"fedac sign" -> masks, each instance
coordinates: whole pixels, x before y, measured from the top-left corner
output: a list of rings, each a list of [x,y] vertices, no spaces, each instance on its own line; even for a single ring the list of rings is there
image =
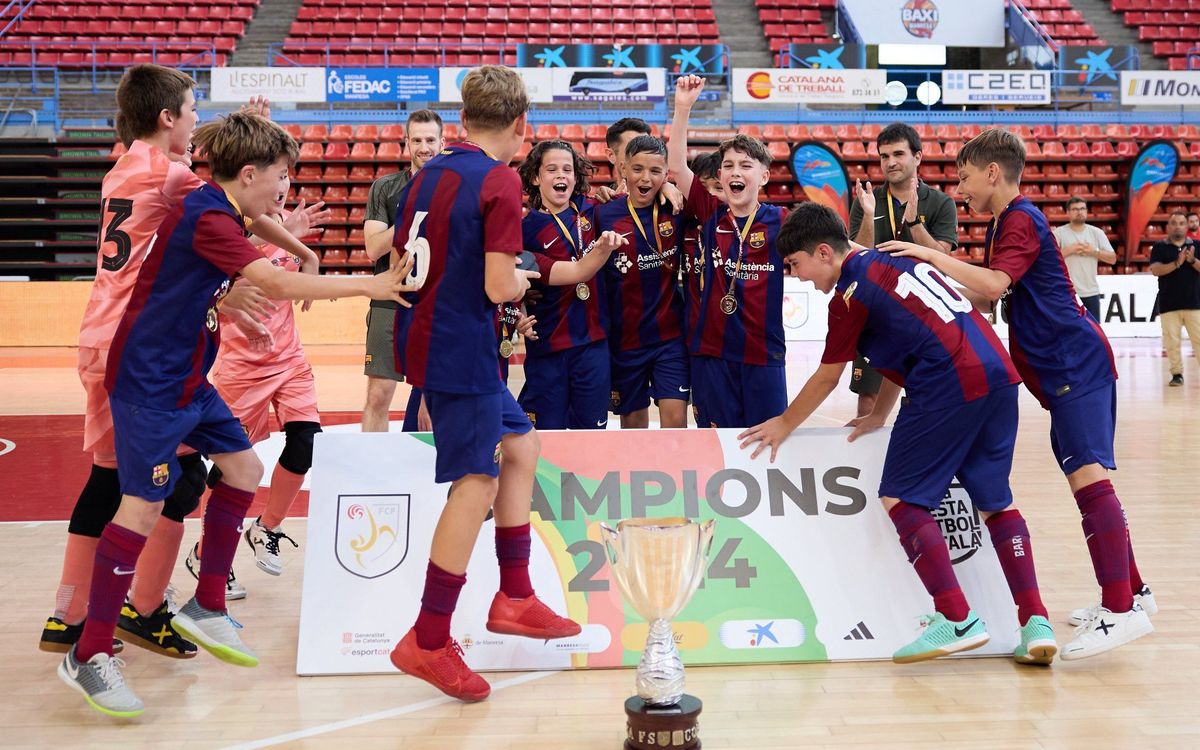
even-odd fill
[[[552,45],[518,44],[516,66],[523,67],[567,68],[664,68],[671,74],[723,75],[727,71],[724,46],[718,45]]]

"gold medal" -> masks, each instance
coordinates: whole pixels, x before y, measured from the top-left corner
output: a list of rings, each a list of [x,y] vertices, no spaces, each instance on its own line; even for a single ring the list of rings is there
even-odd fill
[[[738,303],[735,297],[732,293],[728,293],[720,299],[720,310],[726,315],[731,315],[738,309]]]
[[[499,353],[502,358],[507,359],[514,353],[514,344],[510,339],[504,338],[499,345]]]
[[[216,332],[218,327],[218,320],[216,308],[210,307],[207,312],[206,323],[207,328],[212,332]]]
[[[575,293],[578,299],[582,301],[585,301],[589,299],[591,295],[591,290],[587,283],[581,282],[575,286]]]

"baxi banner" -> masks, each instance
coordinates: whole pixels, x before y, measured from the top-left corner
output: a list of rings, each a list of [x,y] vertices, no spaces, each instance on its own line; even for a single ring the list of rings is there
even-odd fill
[[[451,629],[472,669],[489,670],[634,666],[642,654],[648,624],[625,603],[615,585],[598,525],[632,517],[682,516],[697,520],[716,519],[715,535],[702,587],[672,624],[683,659],[688,665],[884,659],[919,634],[918,618],[933,606],[908,562],[876,494],[889,432],[885,429],[848,444],[848,429],[801,429],[781,448],[776,464],[739,449],[736,430],[662,430],[634,432],[544,432],[533,497],[531,577],[540,597],[584,626],[577,638],[543,641],[495,634],[486,630],[486,614],[499,583],[491,521],[483,525]],[[332,432],[317,437],[306,551],[297,665],[298,674],[395,673],[387,656],[417,615],[432,534],[449,487],[433,483],[434,447],[429,434]],[[1017,642],[1017,623],[1010,593],[977,511],[961,488],[952,488],[936,516],[948,543],[955,570],[974,609],[987,624],[992,641],[975,655],[1009,655]]]
[[[1130,173],[1128,187],[1125,232],[1125,252],[1127,258],[1132,256],[1143,242],[1146,227],[1159,205],[1177,171],[1179,159],[1178,152],[1173,144],[1164,140],[1156,140],[1145,145],[1134,161]]]
[[[864,44],[937,44],[960,47],[1005,47],[1005,0],[878,0],[841,0],[838,4],[840,13],[845,15],[857,30]]]
[[[803,188],[807,199],[834,209],[842,219],[844,224],[849,225],[849,202],[850,194],[847,171],[840,157],[825,144],[817,141],[811,141],[799,144],[793,150],[790,161],[791,169],[796,182]]]
[[[663,68],[672,74],[722,75],[727,72],[726,48],[722,45],[679,45],[639,44],[628,45],[566,44],[517,44],[517,66],[552,68],[580,68],[597,67],[620,68]]]

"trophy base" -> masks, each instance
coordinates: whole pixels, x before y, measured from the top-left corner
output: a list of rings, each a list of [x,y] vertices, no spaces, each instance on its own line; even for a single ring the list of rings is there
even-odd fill
[[[625,750],[660,750],[665,747],[671,750],[699,750],[701,743],[699,735],[698,717],[702,709],[702,702],[695,696],[684,694],[676,704],[668,706],[656,706],[648,704],[638,696],[630,697],[625,703],[625,711],[627,715],[627,738],[624,744]]]

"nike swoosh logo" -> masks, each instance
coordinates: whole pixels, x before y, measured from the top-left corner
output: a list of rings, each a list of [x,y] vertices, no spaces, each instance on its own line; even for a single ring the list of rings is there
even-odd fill
[[[966,625],[962,628],[954,627],[954,632],[957,637],[961,637],[967,633],[979,620],[977,618]]]
[[[686,393],[690,392],[691,388],[678,387],[679,392],[682,393]]]
[[[608,420],[604,420],[602,421],[598,421],[596,424],[597,427],[600,428],[606,427]]]
[[[72,664],[70,659],[66,659],[64,665],[69,676],[73,680],[77,680],[78,676],[78,669]]]
[[[547,249],[551,246],[556,242],[557,242],[558,238],[554,238],[549,242],[543,244],[543,250]]]
[[[719,228],[717,228],[716,232],[720,234],[720,233],[729,234],[735,234],[735,232],[731,230],[726,230]]]
[[[1073,458],[1073,454],[1072,456],[1069,456],[1061,461],[1061,464],[1065,466],[1067,462],[1071,460]]]
[[[113,573],[120,576],[131,575],[135,572],[134,569],[125,570],[121,570],[119,566],[114,566]]]
[[[885,218],[885,217],[881,215],[882,216],[878,216],[872,217],[876,220],[879,220]]]

